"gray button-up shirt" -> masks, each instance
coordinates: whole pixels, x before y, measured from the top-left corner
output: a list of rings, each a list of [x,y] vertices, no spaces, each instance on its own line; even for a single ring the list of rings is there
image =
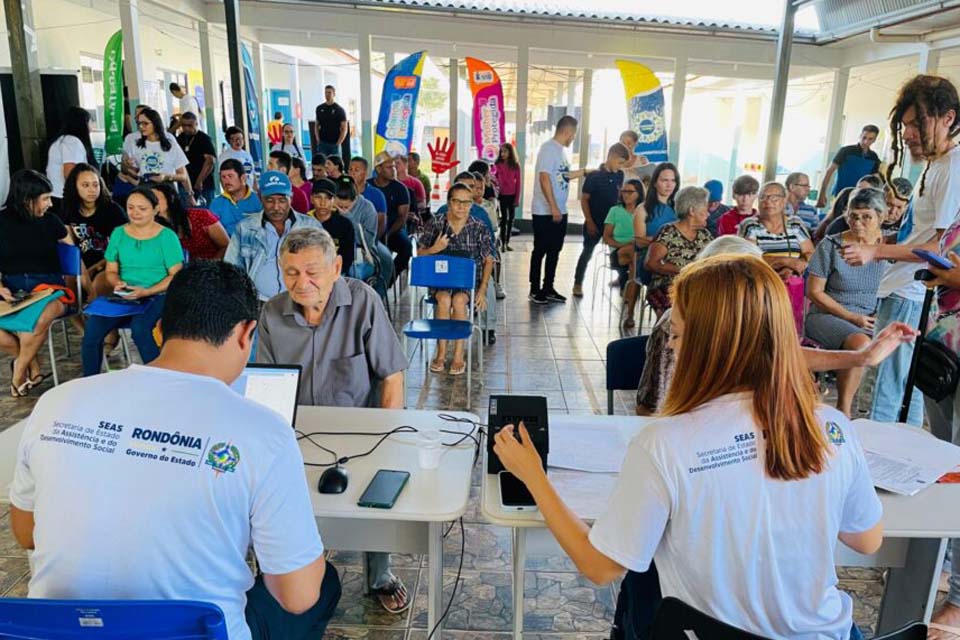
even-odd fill
[[[318,326],[309,326],[299,306],[294,303],[288,292],[283,292],[269,300],[263,307],[260,316],[256,362],[274,364],[300,364],[303,369],[298,401],[302,405],[360,407],[375,406],[378,399],[376,391],[380,381],[392,374],[406,369],[407,363],[400,341],[381,301],[374,290],[359,280],[341,277],[336,280]]]

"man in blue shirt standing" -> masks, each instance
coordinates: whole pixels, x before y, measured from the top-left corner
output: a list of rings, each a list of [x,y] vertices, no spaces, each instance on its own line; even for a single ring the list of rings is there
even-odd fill
[[[602,239],[605,220],[609,210],[619,202],[619,189],[623,186],[624,175],[620,168],[629,158],[630,153],[626,146],[618,142],[609,148],[606,161],[599,170],[588,175],[585,179],[580,200],[584,216],[583,237],[583,247],[576,266],[573,293],[575,297],[583,297],[582,285],[587,267],[596,246]]]
[[[847,187],[853,187],[861,177],[875,173],[879,170],[880,160],[878,155],[870,148],[879,135],[879,128],[875,125],[870,124],[863,127],[858,143],[842,147],[835,156],[825,173],[820,189],[816,207],[821,208],[826,207],[828,187],[833,176],[837,172],[837,179],[832,190],[834,196]]]

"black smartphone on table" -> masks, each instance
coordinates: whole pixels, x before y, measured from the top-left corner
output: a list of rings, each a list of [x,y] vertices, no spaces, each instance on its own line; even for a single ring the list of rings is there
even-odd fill
[[[388,509],[392,508],[409,479],[411,473],[404,471],[380,469],[376,474],[358,501],[358,506],[371,508]]]

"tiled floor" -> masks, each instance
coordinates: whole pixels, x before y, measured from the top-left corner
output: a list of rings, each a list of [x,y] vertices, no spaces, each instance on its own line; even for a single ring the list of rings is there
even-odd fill
[[[487,396],[499,392],[534,392],[547,396],[550,411],[577,414],[606,413],[603,355],[607,342],[623,335],[618,326],[617,295],[607,284],[613,276],[608,269],[588,270],[585,298],[539,308],[526,300],[530,242],[519,238],[514,243],[515,251],[506,254],[502,274],[508,297],[501,305],[496,345],[485,349],[485,372],[475,376],[470,405],[472,412],[485,417]],[[464,520],[466,547],[462,580],[446,623],[444,636],[461,640],[507,639],[512,625],[512,594],[510,537],[507,529],[485,523],[478,510],[479,487],[474,485],[470,506]],[[524,588],[525,638],[567,640],[607,638],[616,596],[614,587],[595,587],[576,573],[566,556],[529,557]],[[390,616],[362,593],[360,555],[334,552],[331,559],[341,570],[343,597],[327,635],[331,638],[368,638],[374,640],[426,640],[426,558],[394,555],[395,570],[416,596],[413,608],[401,616]],[[457,410],[466,406],[466,379],[425,373],[421,352],[415,353],[407,379],[407,407]],[[855,619],[869,635],[875,623],[882,589],[879,570],[847,569],[841,571],[841,587],[855,595]],[[0,596],[25,596],[29,574],[26,556],[12,540],[6,507],[0,510]],[[570,241],[562,252],[556,288],[564,294],[570,292],[580,242]],[[35,399],[14,399],[0,392],[0,430],[28,414]],[[455,526],[445,542],[445,594],[450,594],[459,560],[461,533]],[[67,379],[80,375],[78,347],[74,333],[72,357],[62,358],[61,375]],[[633,391],[616,393],[616,413],[632,413]],[[408,317],[409,299],[404,296],[395,319],[398,324]],[[0,372],[8,371],[7,357],[0,359]],[[62,339],[58,341],[58,354],[63,352]]]

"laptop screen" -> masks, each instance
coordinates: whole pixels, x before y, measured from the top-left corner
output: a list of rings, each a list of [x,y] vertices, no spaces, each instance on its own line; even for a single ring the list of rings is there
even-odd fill
[[[232,388],[243,396],[277,412],[293,427],[295,422],[301,367],[297,365],[278,365],[248,364],[239,378],[233,383]]]

